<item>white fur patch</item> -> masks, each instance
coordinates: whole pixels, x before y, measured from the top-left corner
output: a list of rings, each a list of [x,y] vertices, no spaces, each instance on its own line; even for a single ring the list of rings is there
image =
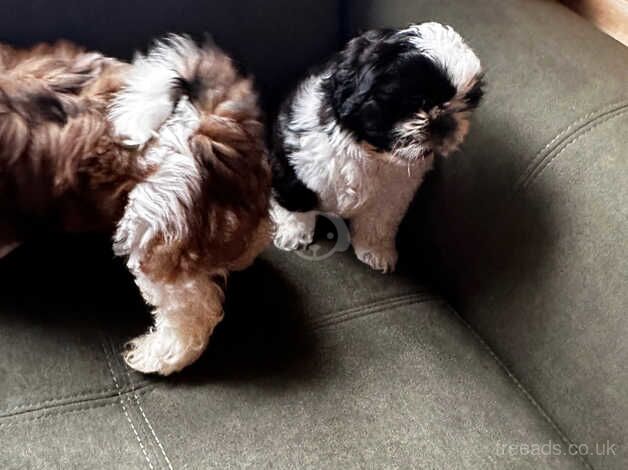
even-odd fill
[[[126,145],[140,146],[148,141],[171,114],[175,105],[173,93],[176,78],[181,76],[187,66],[198,58],[199,51],[198,46],[190,39],[183,36],[172,35],[162,41],[157,42],[147,55],[137,54],[125,80],[125,85],[113,101],[109,113],[109,118],[113,125],[115,134],[121,137]]]
[[[480,60],[457,32],[452,27],[433,22],[429,22],[417,25],[413,25],[400,32],[400,34],[410,34],[410,41],[427,56],[446,70],[452,83],[460,93],[465,91],[474,81],[482,71]]]
[[[187,98],[183,96],[173,114],[159,130],[154,147],[150,148],[145,157],[148,163],[158,166],[157,170],[144,181],[135,186],[130,194],[124,214],[118,225],[114,238],[114,251],[119,255],[129,255],[128,267],[133,271],[137,268],[139,261],[150,241],[159,234],[164,237],[166,242],[171,242],[185,238],[188,233],[187,216],[201,192],[201,172],[189,146],[189,138],[199,127],[199,114]]]
[[[213,330],[223,317],[222,306],[223,294],[219,287],[210,281],[206,273],[201,273],[196,276],[189,276],[179,279],[174,284],[154,283],[143,273],[136,272],[136,282],[146,301],[155,306],[154,314],[155,324],[147,333],[132,340],[128,344],[124,357],[128,365],[134,369],[144,373],[156,373],[167,375],[179,371],[197,360],[206,348]],[[226,277],[226,271],[220,271],[215,274]]]

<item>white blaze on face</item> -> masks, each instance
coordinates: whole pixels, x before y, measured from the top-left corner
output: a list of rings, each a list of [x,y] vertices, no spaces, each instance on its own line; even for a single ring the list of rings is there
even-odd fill
[[[482,72],[480,60],[459,34],[452,27],[433,22],[414,25],[400,32],[403,34],[409,34],[411,43],[421,50],[422,54],[429,58],[445,70],[457,91],[458,96],[464,94],[473,84]]]
[[[397,141],[395,145],[394,153],[401,158],[414,159],[421,157],[424,152],[433,150],[442,155],[446,156],[458,148],[468,132],[470,113],[465,98],[466,93],[480,80],[482,73],[480,60],[459,34],[452,27],[433,22],[412,25],[398,34],[406,36],[411,43],[420,50],[421,54],[428,58],[447,74],[449,80],[456,90],[455,94],[448,102],[437,108],[416,114],[410,119],[398,125],[394,131]],[[456,121],[456,129],[437,144],[437,148],[429,148],[432,144],[429,129],[429,123],[443,113],[450,115]]]

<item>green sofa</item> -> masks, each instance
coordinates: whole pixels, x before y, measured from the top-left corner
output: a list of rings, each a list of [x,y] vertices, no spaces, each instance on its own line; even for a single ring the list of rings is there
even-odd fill
[[[145,329],[151,319],[121,261],[114,260],[106,238],[52,237],[20,248],[0,263],[0,468],[172,469],[241,468],[571,468],[626,469],[628,461],[628,50],[556,2],[532,0],[296,0],[83,2],[77,0],[20,2],[7,0],[0,23],[0,40],[19,44],[64,37],[125,57],[164,31],[209,32],[257,78],[265,106],[271,114],[279,98],[307,67],[322,59],[354,31],[433,20],[452,24],[476,50],[486,69],[487,92],[462,151],[439,164],[419,192],[399,235],[401,266],[396,274],[382,275],[368,270],[347,250],[317,262],[270,248],[252,268],[231,278],[225,317],[200,361],[182,373],[166,378],[143,376],[126,368],[119,355],[124,341]]]

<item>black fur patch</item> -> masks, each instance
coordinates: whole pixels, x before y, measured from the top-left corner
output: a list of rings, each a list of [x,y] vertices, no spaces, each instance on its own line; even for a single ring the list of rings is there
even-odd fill
[[[290,122],[293,116],[292,109],[295,92],[293,92],[282,105],[279,117],[275,125],[273,139],[273,148],[270,155],[274,196],[277,202],[286,209],[292,212],[305,212],[316,209],[318,205],[318,198],[315,192],[306,187],[304,183],[298,178],[288,156],[297,149],[292,148],[285,143],[284,129]]]
[[[286,209],[292,212],[306,212],[316,209],[318,205],[318,197],[313,191],[306,187],[303,183],[297,176],[285,153],[280,149],[276,149],[271,155],[272,181],[275,199],[282,206]]]
[[[61,101],[54,95],[50,93],[42,93],[38,94],[32,95],[29,98],[29,106],[31,109],[30,116],[37,116],[43,121],[51,121],[61,125],[66,124],[68,117]]]
[[[452,116],[448,114],[445,114],[432,121],[429,126],[430,134],[433,138],[437,140],[441,140],[452,134],[456,131],[458,125],[456,119]]]
[[[345,49],[338,53],[330,63],[331,77],[323,82],[323,88],[326,99],[340,125],[355,135],[358,140],[366,141],[380,150],[390,151],[392,144],[392,131],[395,125],[409,118],[420,109],[427,110],[452,98],[455,94],[455,88],[444,71],[409,42],[392,30],[384,29],[369,31],[349,42]]]
[[[200,97],[202,92],[205,87],[200,78],[196,73],[191,80],[189,80],[182,77],[175,78],[175,83],[173,89],[175,93],[174,99],[175,103],[181,95],[188,96],[191,102],[197,101]]]

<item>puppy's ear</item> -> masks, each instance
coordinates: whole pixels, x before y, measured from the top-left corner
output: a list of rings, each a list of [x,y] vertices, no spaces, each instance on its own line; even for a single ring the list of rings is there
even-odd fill
[[[351,40],[344,49],[332,59],[330,76],[325,82],[323,86],[330,100],[335,113],[339,119],[347,119],[359,112],[372,93],[379,76],[382,56],[392,44],[388,44],[384,41],[393,34],[393,30],[372,30]]]
[[[340,73],[339,79],[335,80],[336,84],[335,92],[336,106],[337,111],[340,118],[346,119],[360,110],[368,99],[375,83],[377,76],[376,70],[372,68],[363,68],[360,70],[355,70],[349,66]]]
[[[408,45],[405,41],[400,41],[394,30],[380,30],[369,31],[351,40],[347,45],[331,62],[329,66],[330,72],[328,78],[323,81],[323,90],[335,116],[342,126],[354,133],[356,137],[380,148],[390,147],[389,128],[399,103],[392,103],[398,94],[398,83],[389,77],[395,74],[395,66],[401,56],[407,51]]]

